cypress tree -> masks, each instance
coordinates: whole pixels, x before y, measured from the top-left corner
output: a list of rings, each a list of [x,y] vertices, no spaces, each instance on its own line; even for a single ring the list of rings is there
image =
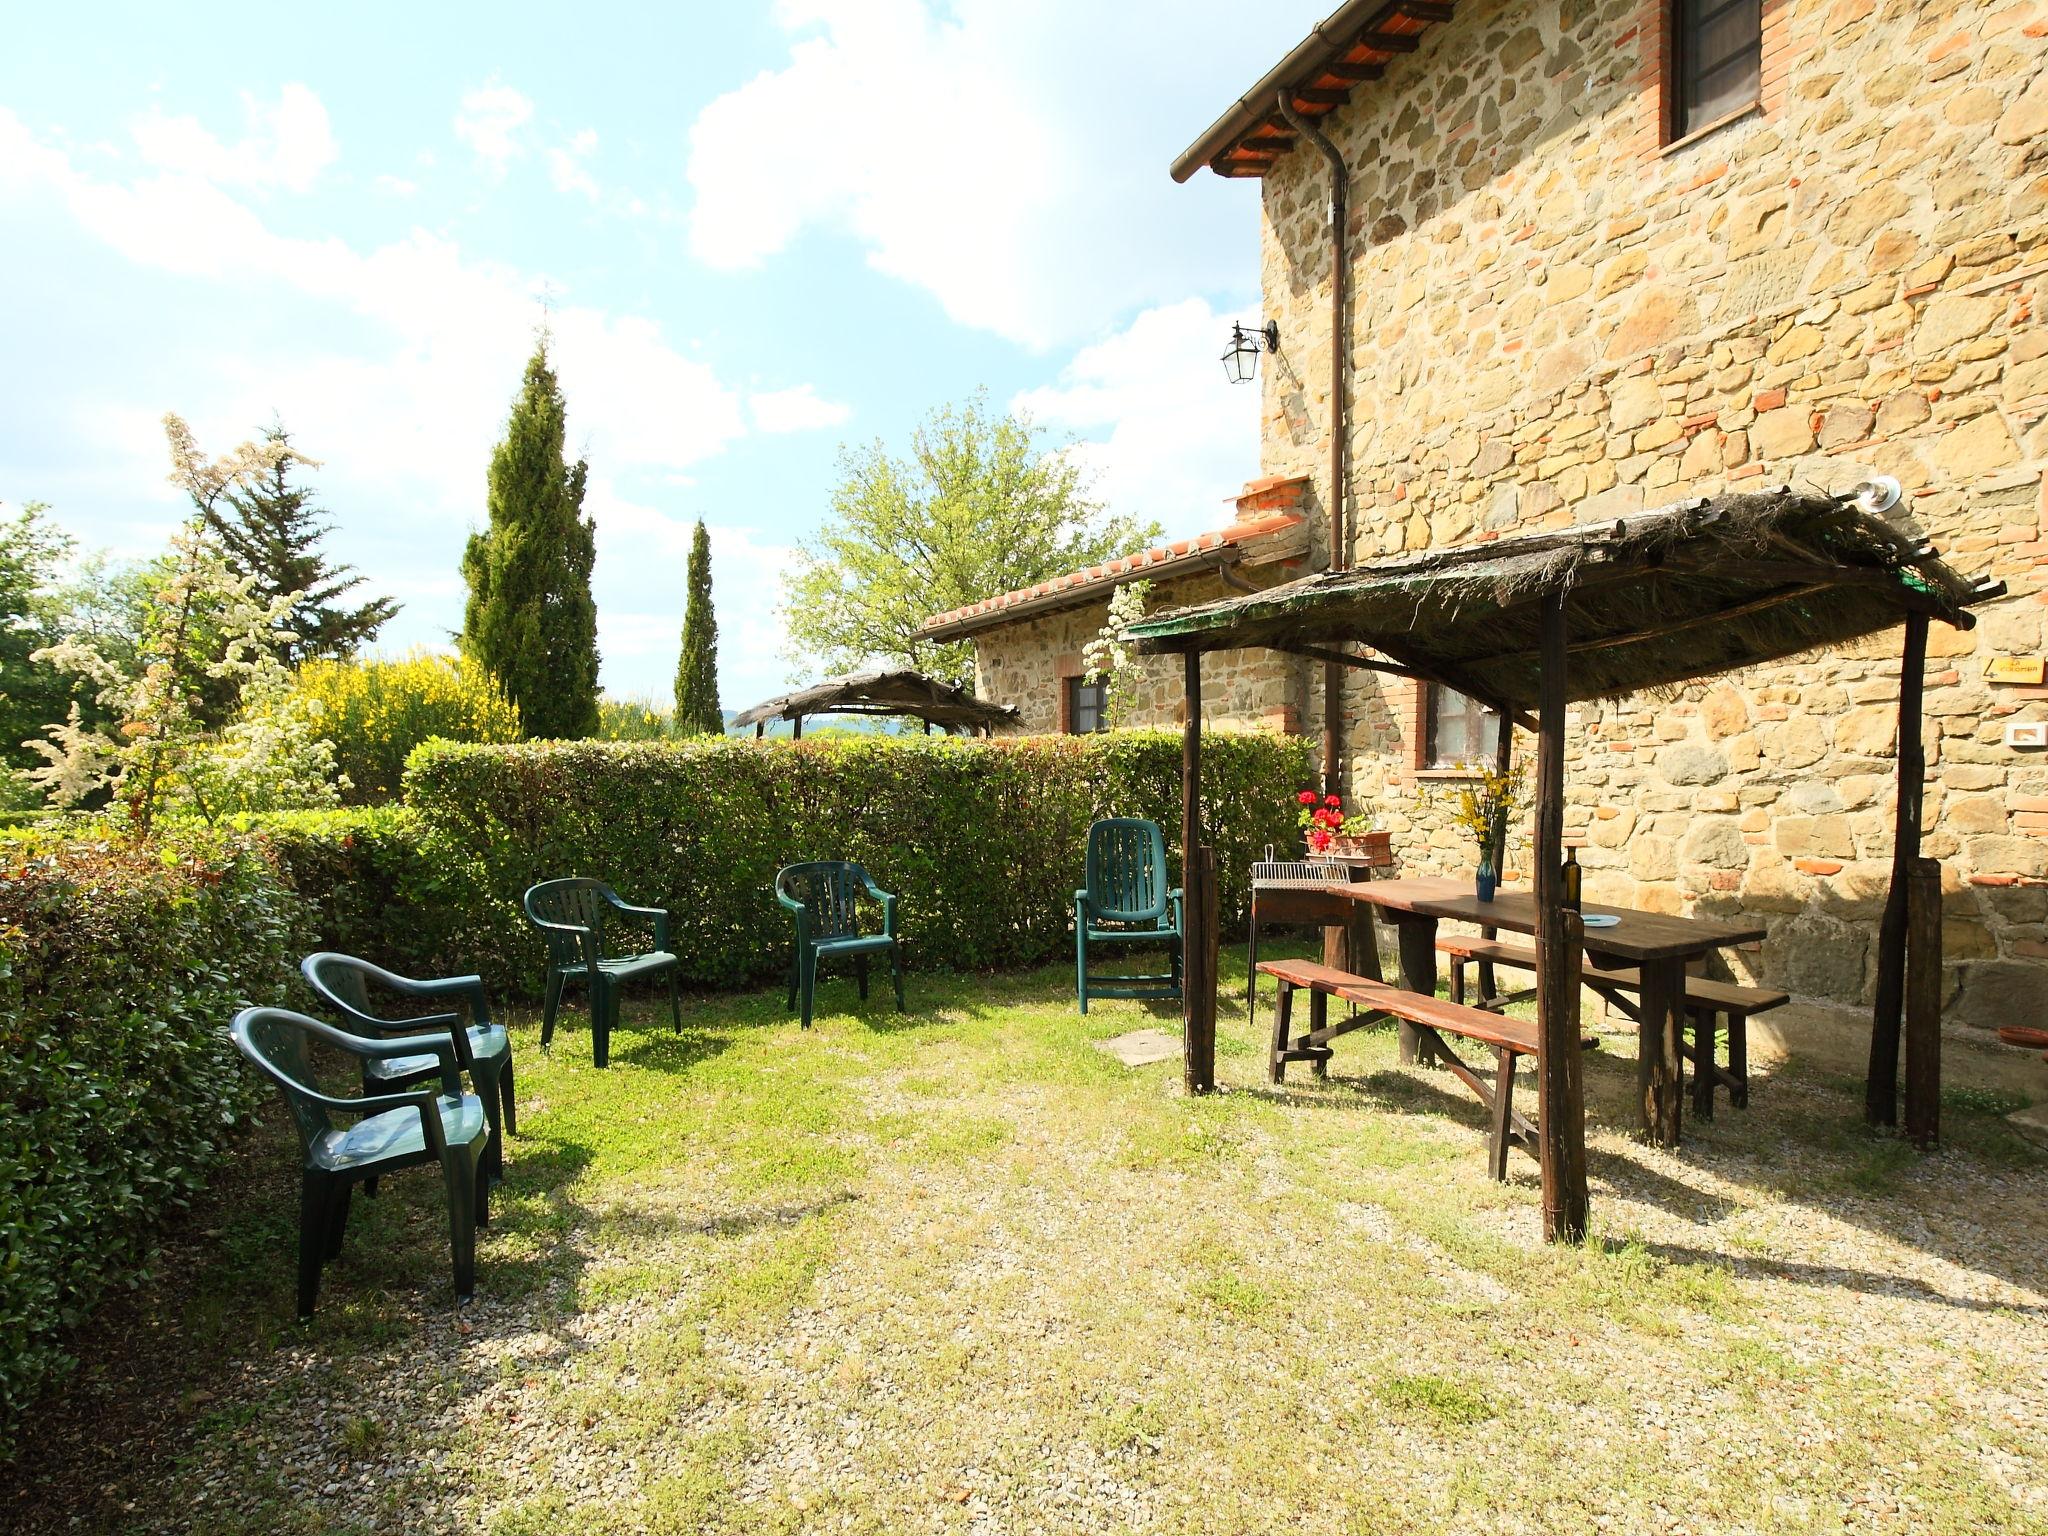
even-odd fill
[[[598,731],[598,655],[591,578],[594,562],[594,523],[581,513],[588,464],[565,462],[566,407],[542,337],[530,359],[502,441],[493,452],[488,475],[488,528],[469,537],[462,568],[469,589],[461,647],[496,677],[518,709],[527,734],[541,738],[588,738]]]
[[[687,570],[687,601],[681,637],[681,650],[675,684],[675,730],[684,735],[724,734],[724,721],[717,688],[717,626],[713,607],[709,540],[705,525],[700,518],[695,526]]]
[[[291,615],[297,639],[284,648],[284,660],[293,668],[309,658],[346,658],[371,639],[397,613],[399,605],[387,596],[358,606],[340,606],[336,600],[362,586],[366,579],[348,566],[330,564],[319,545],[332,526],[324,510],[315,506],[313,488],[291,483],[294,467],[313,462],[291,450],[289,436],[280,422],[265,431],[266,442],[278,450],[261,476],[241,488],[231,488],[203,514],[232,570],[254,578],[254,596],[269,600],[291,593],[302,594]]]

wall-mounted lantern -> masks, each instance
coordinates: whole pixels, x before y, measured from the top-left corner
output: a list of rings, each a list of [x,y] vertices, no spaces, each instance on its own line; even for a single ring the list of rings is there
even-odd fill
[[[1251,382],[1256,376],[1257,359],[1261,351],[1276,352],[1278,344],[1278,328],[1276,322],[1269,322],[1263,327],[1247,331],[1241,324],[1233,323],[1230,347],[1222,356],[1227,378],[1233,383]]]

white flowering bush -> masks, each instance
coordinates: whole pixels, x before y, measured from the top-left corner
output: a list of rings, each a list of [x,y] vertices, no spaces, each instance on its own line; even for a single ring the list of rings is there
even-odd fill
[[[1110,600],[1106,622],[1098,634],[1084,645],[1082,653],[1086,682],[1105,684],[1105,713],[1112,729],[1122,724],[1142,678],[1142,665],[1129,640],[1128,630],[1144,616],[1152,585],[1151,581],[1134,581],[1115,588]]]
[[[135,663],[129,666],[105,654],[90,637],[75,636],[35,653],[34,658],[84,678],[117,725],[111,730],[88,729],[75,703],[66,720],[45,727],[46,741],[30,742],[46,761],[28,774],[54,807],[69,807],[104,789],[125,806],[145,834],[160,809],[184,811],[211,821],[236,812],[318,807],[338,803],[340,787],[331,744],[319,733],[320,703],[294,694],[281,652],[296,638],[288,624],[299,593],[264,601],[254,595],[255,578],[235,575],[207,534],[204,514],[223,493],[272,465],[279,446],[245,443],[219,461],[200,454],[182,420],[165,417],[175,482],[188,492],[199,512],[171,540],[171,575],[153,598]],[[230,684],[237,703],[229,725],[211,730],[201,715],[199,689],[206,679]]]

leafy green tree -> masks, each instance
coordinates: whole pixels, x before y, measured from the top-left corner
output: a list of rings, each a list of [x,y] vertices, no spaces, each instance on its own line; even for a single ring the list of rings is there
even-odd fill
[[[596,610],[590,584],[595,555],[593,522],[581,513],[588,464],[565,462],[566,407],[542,337],[528,363],[504,439],[494,450],[488,474],[488,528],[470,537],[462,563],[469,591],[460,645],[500,681],[530,735],[543,738],[582,738],[595,735],[599,727]]]
[[[343,659],[371,640],[399,609],[388,596],[353,606],[337,601],[362,586],[366,579],[348,566],[332,564],[319,546],[333,525],[315,504],[312,487],[291,483],[294,468],[316,464],[292,448],[285,428],[278,422],[265,430],[265,444],[275,451],[263,472],[243,486],[229,487],[205,516],[232,570],[254,578],[253,595],[264,602],[288,594],[299,594],[292,607],[292,638],[282,655],[288,667],[316,657]]]
[[[710,547],[706,526],[700,518],[695,526],[687,571],[687,598],[676,681],[674,722],[677,734],[724,734],[724,719],[718,695],[717,670],[717,626],[713,607]]]
[[[829,519],[816,539],[801,546],[787,595],[786,626],[793,648],[817,655],[835,673],[877,660],[904,663],[963,686],[972,682],[972,650],[964,643],[936,646],[915,634],[924,618],[1137,550],[1159,537],[1158,527],[1104,514],[1080,467],[1061,445],[1041,446],[1042,431],[1024,414],[993,415],[982,391],[968,401],[936,409],[913,434],[908,458],[893,457],[878,440],[862,450],[843,449]]]
[[[53,720],[64,718],[77,692],[70,674],[34,656],[60,639],[64,626],[61,573],[73,550],[73,539],[52,521],[44,504],[31,502],[0,524],[0,612],[7,616],[0,624],[0,765],[17,771],[40,765],[42,756],[28,742]]]

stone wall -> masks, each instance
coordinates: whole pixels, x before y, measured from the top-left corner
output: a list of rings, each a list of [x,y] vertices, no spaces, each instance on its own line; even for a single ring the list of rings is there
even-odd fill
[[[1960,571],[2001,576],[2011,589],[1973,634],[1934,629],[1928,673],[1927,852],[1944,860],[1951,1004],[1969,1022],[2045,1021],[2048,992],[2048,758],[2002,745],[2008,721],[2043,718],[2048,689],[1987,682],[1987,660],[2042,655],[2048,337],[2036,319],[2048,287],[2048,4],[1768,0],[1763,108],[1685,145],[1660,144],[1657,4],[1641,0],[1474,0],[1324,122],[1350,164],[1352,431],[1348,442],[1354,559],[1588,521],[1719,489],[1786,481],[1840,490],[1875,471],[1897,476],[1908,494],[1899,523],[1931,537]],[[1654,699],[1580,708],[1571,737],[1569,832],[1587,840],[1588,893],[1651,908],[1760,914],[1772,938],[1735,967],[1810,996],[1857,1002],[1871,989],[1875,920],[1889,858],[1898,634]],[[1327,503],[1329,296],[1325,164],[1298,147],[1264,180],[1263,289],[1282,344],[1264,372],[1264,469],[1315,476]],[[1352,786],[1377,799],[1415,867],[1468,868],[1469,854],[1415,798],[1413,689],[1361,676],[1345,696]]]
[[[1060,710],[1065,678],[1083,673],[1082,650],[1107,622],[1107,593],[1098,602],[982,631],[976,638],[976,692],[982,697],[1021,709],[1024,732],[1053,733],[1061,729]],[[1297,730],[1303,707],[1303,664],[1280,652],[1254,650],[1221,652],[1203,658],[1203,723],[1219,729]],[[1178,657],[1141,657],[1142,675],[1118,724],[1130,726],[1177,726],[1183,718],[1184,681]],[[1157,584],[1147,606],[1152,611],[1210,601],[1231,593],[1218,577],[1205,575]],[[1298,561],[1245,572],[1260,585],[1303,574]]]

